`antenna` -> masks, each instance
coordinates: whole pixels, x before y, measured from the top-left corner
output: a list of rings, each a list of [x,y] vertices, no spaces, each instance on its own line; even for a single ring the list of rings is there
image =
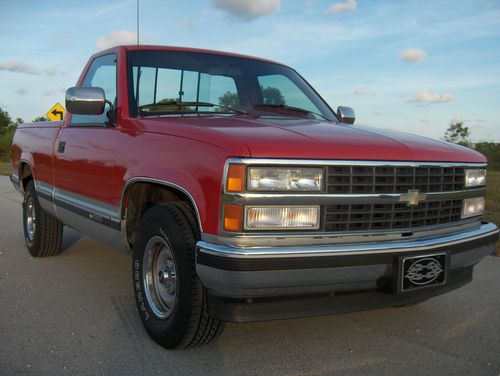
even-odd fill
[[[140,31],[139,4],[139,0],[136,0],[136,11],[137,19],[136,17],[137,39],[137,64],[136,93],[136,107],[138,110],[139,104],[139,88],[141,72],[140,61]]]
[[[139,0],[137,0],[136,5],[137,5],[136,12],[137,17],[136,21],[137,35],[137,46],[139,49],[139,44],[140,42],[139,37],[140,33],[139,35],[140,28],[138,27],[140,26],[139,21],[140,23],[139,16]]]

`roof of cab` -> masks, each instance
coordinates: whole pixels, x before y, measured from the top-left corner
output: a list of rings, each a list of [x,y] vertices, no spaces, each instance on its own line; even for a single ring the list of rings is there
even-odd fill
[[[249,59],[267,62],[277,64],[284,65],[278,62],[248,55],[227,52],[214,50],[194,48],[174,46],[145,45],[121,45],[119,46],[115,46],[103,51],[99,51],[97,55],[102,55],[111,52],[116,51],[116,49],[121,47],[131,51],[138,50],[147,50],[170,51],[187,52],[204,54],[208,54],[226,56],[236,57]]]

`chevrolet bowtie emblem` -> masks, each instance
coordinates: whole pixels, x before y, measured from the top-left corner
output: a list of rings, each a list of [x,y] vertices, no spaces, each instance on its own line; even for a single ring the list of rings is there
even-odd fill
[[[401,194],[399,200],[401,202],[406,202],[408,206],[417,206],[420,202],[425,200],[426,198],[426,193],[420,193],[419,190],[408,190],[408,193]]]

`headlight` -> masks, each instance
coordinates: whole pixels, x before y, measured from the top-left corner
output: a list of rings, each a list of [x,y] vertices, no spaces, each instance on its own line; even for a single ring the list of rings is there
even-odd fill
[[[466,218],[481,215],[483,214],[485,205],[485,201],[484,197],[479,197],[475,198],[465,199],[463,202],[462,218]]]
[[[484,169],[466,169],[465,172],[465,187],[469,187],[482,186],[486,185],[486,170]]]
[[[245,230],[283,230],[292,229],[296,230],[303,229],[310,230],[319,229],[320,221],[320,210],[319,206],[306,207],[302,206],[285,207],[273,206],[251,206],[246,208],[245,213]]]
[[[323,190],[323,169],[319,168],[295,168],[273,167],[248,167],[247,189],[251,191],[290,191],[319,192]]]

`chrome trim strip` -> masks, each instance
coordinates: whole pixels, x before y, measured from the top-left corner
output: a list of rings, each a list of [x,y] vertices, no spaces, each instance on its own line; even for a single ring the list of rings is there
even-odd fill
[[[343,166],[347,165],[366,166],[394,166],[417,167],[435,166],[444,167],[487,167],[486,163],[454,162],[424,162],[402,161],[377,161],[355,160],[318,160],[296,159],[275,159],[253,158],[229,158],[226,163],[233,163],[263,165],[269,164],[270,165],[310,165],[314,166],[318,165],[327,166],[334,165]]]
[[[121,208],[121,218],[123,221],[124,209],[124,203],[125,195],[128,189],[129,185],[139,182],[150,182],[174,188],[179,190],[187,196],[190,200],[195,210],[197,219],[200,227],[200,231],[203,231],[202,226],[200,214],[194,198],[188,190],[178,184],[167,181],[154,178],[142,177],[135,177],[128,180],[125,184],[122,192],[120,208]]]
[[[119,223],[120,219],[119,208],[84,196],[56,188],[54,191],[54,201],[60,201],[91,213],[93,213],[117,223]]]
[[[135,177],[129,179],[125,184],[122,191],[120,206],[120,222],[122,237],[122,242],[127,250],[131,253],[131,248],[127,238],[126,223],[126,209],[124,205],[125,201],[125,197],[129,187],[132,183],[149,182],[154,183],[169,187],[174,188],[180,191],[186,195],[191,202],[195,210],[196,217],[200,228],[200,232],[203,232],[203,229],[200,214],[198,207],[194,198],[188,190],[178,184],[167,181],[154,178],[144,177]]]
[[[234,202],[246,202],[246,200],[262,200],[260,201],[251,201],[257,203],[269,199],[277,200],[293,198],[307,199],[310,201],[320,202],[319,200],[329,199],[328,203],[335,203],[345,201],[349,201],[353,199],[360,200],[367,200],[362,203],[369,203],[369,200],[383,200],[384,203],[398,203],[401,196],[401,193],[381,194],[339,194],[311,193],[307,194],[301,193],[278,193],[274,194],[268,193],[253,193],[248,192],[238,193],[233,193],[231,192],[226,195],[233,197]],[[486,194],[486,188],[477,188],[473,189],[470,189],[458,191],[440,192],[434,192],[426,193],[426,199],[421,201],[422,202],[435,200],[461,198],[468,197],[473,197],[479,195]],[[335,198],[334,202],[330,201]]]
[[[279,247],[239,248],[226,245],[211,244],[201,240],[197,244],[198,253],[206,253],[218,256],[228,257],[245,258],[307,257],[364,254],[383,253],[399,251],[402,252],[429,251],[436,248],[449,246],[466,241],[470,241],[480,239],[487,236],[498,234],[499,231],[496,225],[490,223],[482,225],[477,229],[436,237],[407,241],[379,242],[375,243],[353,244],[333,244],[321,246]]]
[[[201,240],[211,243],[220,244],[226,244],[231,246],[247,248],[252,247],[263,247],[271,245],[279,247],[282,246],[321,245],[329,244],[364,243],[369,243],[387,241],[410,240],[427,237],[427,238],[477,228],[481,225],[480,219],[476,217],[453,223],[443,224],[424,227],[420,227],[416,229],[379,230],[352,232],[316,232],[312,231],[306,232],[302,231],[292,232],[276,232],[270,233],[258,232],[232,233],[218,235],[203,233],[201,235]]]

